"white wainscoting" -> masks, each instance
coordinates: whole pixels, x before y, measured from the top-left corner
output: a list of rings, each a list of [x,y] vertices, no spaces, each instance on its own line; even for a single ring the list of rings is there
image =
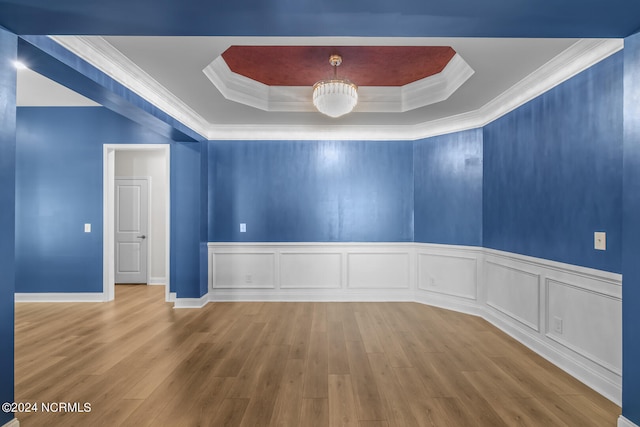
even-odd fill
[[[212,301],[245,300],[290,301],[414,301],[415,252],[413,243],[372,243],[368,244],[354,243],[209,243],[209,296]]]
[[[480,316],[616,403],[621,404],[622,301],[621,290],[622,275],[479,247],[411,243],[209,243],[209,301],[259,300],[264,301],[414,301]],[[193,303],[202,304],[202,299]]]
[[[484,280],[486,300],[486,305],[506,315],[537,332],[540,332],[540,274],[532,271],[527,267],[507,265],[491,260],[485,260],[485,276]]]
[[[620,274],[612,273],[489,249],[483,249],[485,269],[483,284],[485,295],[483,317],[524,344],[616,403],[621,404],[622,362],[622,278]]]

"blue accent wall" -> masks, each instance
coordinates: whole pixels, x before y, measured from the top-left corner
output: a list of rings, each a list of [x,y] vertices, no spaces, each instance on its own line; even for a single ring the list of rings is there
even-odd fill
[[[414,171],[415,203],[414,214],[415,226],[414,241],[419,242],[478,246],[482,246],[482,201],[483,153],[482,128],[420,140],[414,143]]]
[[[209,165],[212,169],[209,185],[209,195],[213,211],[210,215],[209,241],[236,242],[240,241],[263,242],[275,241],[286,242],[409,242],[413,240],[413,142],[397,141],[222,141],[210,142]],[[239,233],[239,223],[246,223],[247,233]]]
[[[206,147],[206,144],[194,143],[172,144],[171,155],[171,265],[170,271],[172,283],[178,298],[198,298],[206,293],[206,275],[203,290],[202,286],[201,256],[202,252],[201,237],[203,232],[201,220],[206,222],[206,217],[201,218],[201,147]],[[204,269],[208,265],[205,258]]]
[[[14,300],[15,278],[15,211],[13,207],[15,203],[15,180],[16,164],[15,160],[16,146],[16,72],[13,62],[16,58],[17,50],[17,37],[0,27],[0,402],[12,402],[14,398]],[[13,418],[13,414],[8,414],[0,411],[0,425],[6,424]]]
[[[32,107],[20,107],[17,114],[16,197],[16,292],[102,292],[103,224],[103,144],[128,143],[169,143],[166,139],[121,116],[101,107],[54,107],[50,108]],[[92,223],[92,233],[84,233],[83,223]]]
[[[622,132],[623,54],[619,52],[501,118],[484,127],[483,241],[485,247],[613,272],[621,273]],[[594,250],[594,231],[605,231],[607,235],[607,251]]]
[[[623,216],[622,221],[624,233],[622,254],[623,282],[622,292],[623,314],[623,379],[622,412],[625,417],[640,426],[640,309],[640,218],[640,34],[625,39],[624,60],[624,148],[623,183]]]
[[[23,36],[19,39],[18,52],[21,61],[28,65],[30,69],[63,85],[123,116],[167,138],[177,141],[193,141],[204,140],[201,136],[181,123],[140,96],[46,36]]]

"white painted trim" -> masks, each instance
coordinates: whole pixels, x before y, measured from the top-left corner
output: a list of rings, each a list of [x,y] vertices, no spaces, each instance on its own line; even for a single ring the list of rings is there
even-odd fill
[[[623,48],[624,39],[581,39],[524,79],[479,109],[464,113],[414,125],[365,126],[333,125],[301,126],[291,125],[211,125],[207,134],[209,140],[223,139],[254,140],[415,140],[482,127],[522,105],[617,52]]]
[[[201,116],[180,99],[159,83],[127,57],[101,37],[93,36],[48,36],[53,40],[74,54],[83,59],[118,82],[189,128],[201,135],[205,135],[210,124]]]
[[[226,242],[222,243],[209,243],[209,289],[208,296],[210,301],[413,301],[482,317],[532,350],[617,404],[621,402],[621,371],[617,362],[611,364],[615,356],[598,346],[597,341],[587,341],[586,345],[575,339],[581,335],[569,335],[560,337],[565,342],[559,342],[558,337],[549,337],[547,321],[551,306],[546,285],[549,280],[567,283],[594,296],[597,307],[604,303],[602,298],[621,302],[621,275],[589,268],[479,247],[416,243],[361,243],[355,242],[333,243],[293,242],[289,243],[269,242],[264,243]],[[281,276],[273,278],[275,285],[272,289],[252,289],[236,279],[231,279],[238,287],[212,288],[215,278],[215,253],[243,256],[248,253],[275,254],[276,271],[280,254],[300,253],[320,255],[341,253],[342,257],[341,278],[337,283],[338,287],[322,289],[302,288],[285,288],[280,285]],[[410,286],[406,288],[387,287],[362,289],[349,287],[346,261],[347,255],[354,254],[410,254]],[[509,313],[491,306],[487,301],[487,280],[485,267],[487,263],[526,273],[535,278],[535,311],[529,312],[523,301],[513,300],[518,304],[505,306]],[[464,277],[466,285],[447,289],[447,284],[460,277],[448,270],[420,270],[419,256],[445,257],[455,264],[446,268],[458,268],[455,260],[466,263],[475,259],[475,267],[470,263]],[[428,283],[425,274],[434,274],[438,278],[438,289],[417,286],[421,283]],[[252,269],[261,270],[260,265],[246,267],[243,261],[236,264],[247,271],[241,270],[233,274],[253,274]],[[455,294],[458,289],[465,289],[465,295]],[[533,324],[526,319],[533,319],[534,312],[536,320]],[[498,274],[493,280],[515,280],[501,279]],[[617,328],[610,333],[621,333]],[[316,265],[323,265],[319,258]],[[468,298],[475,293],[476,299]]]
[[[486,248],[482,248],[484,254],[488,256],[492,255],[496,255],[503,258],[510,259],[539,267],[543,267],[560,272],[564,272],[568,271],[576,275],[599,280],[603,280],[621,288],[622,284],[622,274],[616,273],[565,263],[514,253]],[[618,295],[621,297],[621,293]]]
[[[534,332],[526,330],[506,321],[502,318],[495,315],[492,311],[485,309],[481,316],[490,323],[569,374],[576,378],[616,404],[620,405],[622,392],[621,383],[621,376],[619,382],[614,382],[584,363],[578,358],[572,357],[567,353],[561,352]]]
[[[175,302],[176,300],[176,292],[169,292],[169,294],[167,298],[166,297],[166,302]]]
[[[175,309],[186,308],[202,308],[210,301],[208,293],[199,298],[175,298],[174,307]]]
[[[230,248],[234,247],[241,248],[245,248],[248,246],[255,248],[298,247],[305,248],[328,247],[358,247],[371,249],[374,248],[384,251],[390,247],[406,248],[409,249],[413,248],[416,244],[412,242],[208,242],[207,245],[209,249],[220,247]]]
[[[19,427],[20,425],[19,421],[17,418],[13,418],[13,419],[3,425],[2,427]]]
[[[170,277],[170,224],[171,220],[170,209],[170,144],[104,144],[103,149],[103,292],[107,301],[113,300],[115,295],[115,256],[114,252],[115,242],[114,228],[115,224],[114,200],[115,170],[115,151],[159,151],[163,153],[165,160],[166,179],[165,186],[167,192],[166,203],[166,218],[165,241],[166,246],[165,273],[165,300],[170,302],[170,286],[168,278]]]
[[[148,285],[153,285],[151,286],[160,285],[166,285],[166,278],[164,277],[149,277],[148,280]]]
[[[622,49],[624,39],[581,39],[524,79],[479,109],[449,117],[411,125],[368,126],[330,125],[265,125],[253,124],[223,125],[209,123],[134,64],[124,55],[103,39],[97,37],[65,36],[52,39],[93,65],[174,118],[210,140],[416,140],[444,134],[479,128],[495,120]],[[317,38],[314,43],[344,43],[343,39]]]
[[[640,426],[632,422],[625,417],[621,415],[620,415],[617,422],[617,427],[640,427]]]
[[[592,354],[585,350],[578,347],[564,339],[552,333],[548,323],[546,326],[545,336],[551,340],[552,340],[574,352],[580,354],[584,357],[601,366],[622,378],[622,367],[616,367]],[[547,276],[545,280],[545,289],[547,301],[546,306],[549,307],[549,287],[551,282],[558,284],[556,285],[564,286],[583,292],[591,293],[597,295],[601,298],[606,298],[615,301],[621,300],[621,297],[612,296],[604,292],[598,292],[587,288],[563,281],[551,278]]]
[[[66,302],[64,303],[73,302],[103,302],[107,301],[105,293],[99,292],[92,293],[89,292],[85,293],[15,293],[15,303],[40,302],[50,303],[53,302]]]
[[[353,112],[404,112],[446,100],[465,82],[473,75],[474,71],[459,54],[455,55],[441,72],[405,85],[396,87],[384,87],[364,86],[358,88],[358,103]],[[266,111],[297,112],[311,112],[316,111],[313,105],[311,87],[289,86],[270,86],[232,71],[222,56],[219,56],[202,70],[205,75],[226,99]]]

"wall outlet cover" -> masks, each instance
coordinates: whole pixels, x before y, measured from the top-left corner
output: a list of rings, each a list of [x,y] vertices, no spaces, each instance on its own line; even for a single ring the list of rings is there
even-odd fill
[[[594,248],[597,250],[606,250],[606,232],[594,232]]]

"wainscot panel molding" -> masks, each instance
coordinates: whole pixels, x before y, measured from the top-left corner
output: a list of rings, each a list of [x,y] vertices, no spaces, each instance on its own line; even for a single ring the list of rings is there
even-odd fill
[[[414,301],[415,251],[413,243],[209,243],[209,293],[211,301],[246,300],[289,301]]]
[[[622,300],[621,296],[622,276],[618,274],[511,253],[484,248],[484,265],[485,273],[482,285],[485,298],[480,302],[483,306],[485,319],[617,404],[621,405],[622,381],[621,369],[622,365]],[[513,293],[512,289],[518,289],[534,301],[524,301],[521,294]],[[532,306],[537,306],[537,313],[532,312]]]
[[[621,326],[621,275],[522,255],[477,247],[420,243],[209,243],[209,301],[413,301],[480,316],[617,404],[621,404]],[[175,306],[192,307],[206,304],[205,297],[186,302],[177,297]],[[627,427],[634,425],[618,424]]]
[[[636,424],[632,422],[623,416],[622,415],[618,418],[617,427],[640,427]]]
[[[107,297],[103,292],[87,293],[15,293],[15,303],[26,302],[64,302],[62,303],[71,302],[103,302],[107,301]]]
[[[484,281],[486,296],[486,305],[506,315],[537,332],[540,332],[540,274],[532,272],[525,268],[507,265],[491,260],[485,260],[485,276]]]

